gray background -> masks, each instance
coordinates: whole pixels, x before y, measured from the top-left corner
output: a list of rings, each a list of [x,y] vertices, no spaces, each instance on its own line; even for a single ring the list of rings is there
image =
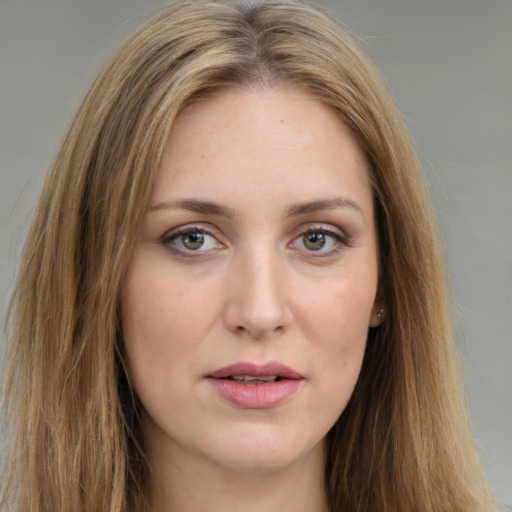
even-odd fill
[[[512,505],[512,338],[508,323],[512,316],[512,77],[512,0],[326,0],[314,3],[326,8],[352,31],[386,77],[415,142],[429,182],[453,279],[460,318],[457,323],[458,340],[463,359],[469,408],[482,462],[497,499]],[[0,0],[0,312],[5,311],[21,246],[47,166],[89,82],[110,53],[132,29],[165,3],[158,0]]]

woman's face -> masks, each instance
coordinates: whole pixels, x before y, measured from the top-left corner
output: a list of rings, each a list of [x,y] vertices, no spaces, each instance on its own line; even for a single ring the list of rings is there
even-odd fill
[[[195,462],[242,472],[273,471],[306,461],[323,460],[323,439],[347,405],[359,375],[369,326],[378,325],[376,295],[378,272],[378,253],[372,194],[362,153],[338,115],[306,93],[294,88],[227,89],[194,104],[178,117],[166,146],[148,210],[129,266],[122,292],[122,319],[129,378],[144,408],[142,424],[149,457],[181,463]]]

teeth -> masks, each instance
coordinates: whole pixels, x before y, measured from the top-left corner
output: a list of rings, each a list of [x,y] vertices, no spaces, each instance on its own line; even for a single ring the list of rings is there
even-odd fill
[[[262,376],[240,375],[234,375],[230,378],[237,381],[247,382],[254,381],[269,382],[273,382],[279,377],[276,375],[266,376]]]

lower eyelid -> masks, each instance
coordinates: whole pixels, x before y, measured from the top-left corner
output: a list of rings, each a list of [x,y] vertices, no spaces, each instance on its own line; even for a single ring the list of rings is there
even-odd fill
[[[320,233],[331,238],[334,242],[332,247],[326,250],[322,250],[323,248],[316,250],[304,248],[299,249],[309,256],[320,258],[334,255],[344,250],[353,246],[353,239],[344,233],[343,234],[333,230],[318,226],[319,227],[313,226],[314,227],[309,227],[298,234],[290,244],[292,246],[303,237],[310,233]]]
[[[169,250],[177,255],[198,256],[202,253],[208,252],[214,248],[222,246],[217,237],[208,230],[200,226],[190,226],[186,225],[166,232],[161,238],[161,243]],[[194,233],[200,233],[212,239],[214,247],[210,247],[202,250],[199,248],[195,250],[184,247],[179,247],[176,242],[178,240],[182,237]],[[208,244],[212,244],[211,240]],[[183,245],[183,243],[179,244],[179,245]]]
[[[223,247],[224,245],[219,239],[219,237],[203,226],[197,225],[185,225],[167,231],[160,239],[161,243],[173,252],[179,255],[198,256],[202,253],[206,253],[214,249]],[[345,248],[353,246],[353,240],[349,235],[321,226],[309,226],[298,233],[289,245],[292,247],[300,239],[310,233],[320,233],[334,240],[334,246],[327,250],[315,250],[304,248],[301,249],[311,255],[323,256],[327,256],[341,251]],[[173,242],[183,236],[192,233],[200,233],[215,240],[214,246],[203,250],[199,249],[196,250],[178,247]]]

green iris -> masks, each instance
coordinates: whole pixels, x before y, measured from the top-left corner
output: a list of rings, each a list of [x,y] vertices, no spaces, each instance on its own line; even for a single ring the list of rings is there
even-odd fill
[[[194,232],[182,235],[182,240],[183,246],[190,250],[196,250],[202,247],[204,243],[204,234],[200,232]]]
[[[303,237],[304,246],[308,249],[313,251],[317,251],[323,248],[326,242],[325,234],[321,233],[306,233]]]

